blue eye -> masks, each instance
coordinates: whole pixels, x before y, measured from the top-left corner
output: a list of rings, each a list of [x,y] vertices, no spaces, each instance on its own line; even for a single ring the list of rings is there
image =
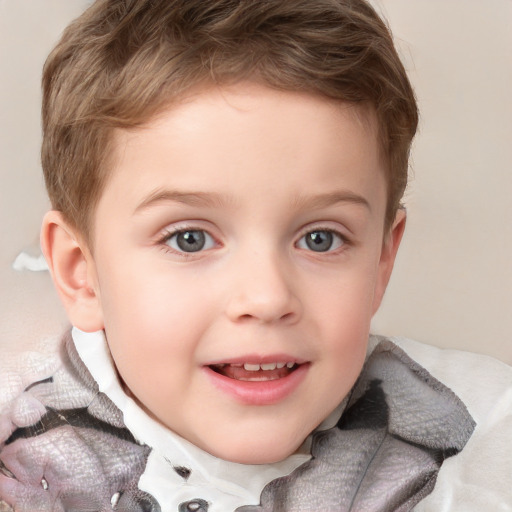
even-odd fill
[[[297,246],[302,249],[307,249],[316,252],[328,252],[337,249],[343,245],[345,241],[341,235],[331,230],[319,229],[306,233],[298,242]]]
[[[206,232],[202,230],[194,230],[184,230],[178,231],[169,236],[165,242],[171,248],[179,252],[191,253],[209,249],[215,246],[215,243],[212,237]]]

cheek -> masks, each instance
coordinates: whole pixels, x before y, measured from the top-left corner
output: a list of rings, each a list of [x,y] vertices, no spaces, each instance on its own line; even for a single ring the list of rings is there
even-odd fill
[[[171,351],[175,354],[189,351],[194,344],[200,328],[197,320],[203,316],[198,313],[197,291],[183,283],[158,272],[130,273],[120,271],[109,274],[102,287],[102,304],[106,335],[113,351],[118,352],[123,359],[132,358],[153,359],[157,361]],[[124,279],[125,275],[133,275],[128,279]]]
[[[160,399],[171,403],[175,398],[171,390],[180,389],[179,384],[188,381],[191,368],[195,365],[195,351],[201,337],[202,326],[194,312],[193,304],[197,305],[197,295],[186,289],[182,290],[166,283],[163,279],[146,274],[143,278],[132,279],[128,282],[115,279],[116,275],[111,275],[110,286],[104,293],[105,311],[105,332],[114,361],[124,383],[138,399],[152,409],[161,407]]]
[[[377,279],[377,265],[370,263],[366,265],[361,264],[354,268],[340,270],[314,286],[310,283],[308,295],[309,307],[317,311],[315,316],[324,318],[327,323],[336,326],[342,330],[352,328],[357,330],[357,326],[365,328],[371,319],[374,295]]]
[[[335,374],[337,379],[355,380],[364,361],[373,309],[373,300],[376,276],[375,265],[369,265],[360,268],[358,272],[342,273],[336,276],[321,290],[317,289],[310,297],[308,306],[311,312],[310,320],[316,323],[319,341],[322,340],[320,349],[324,352],[323,357],[327,359],[330,370]]]

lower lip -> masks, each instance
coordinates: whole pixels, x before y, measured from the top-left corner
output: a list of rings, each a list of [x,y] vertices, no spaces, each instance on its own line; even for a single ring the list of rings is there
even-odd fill
[[[270,405],[275,404],[285,399],[295,391],[305,378],[309,369],[309,362],[301,365],[298,368],[285,377],[276,380],[260,381],[242,381],[226,377],[214,371],[208,367],[203,367],[205,372],[219,390],[240,402],[247,405]]]

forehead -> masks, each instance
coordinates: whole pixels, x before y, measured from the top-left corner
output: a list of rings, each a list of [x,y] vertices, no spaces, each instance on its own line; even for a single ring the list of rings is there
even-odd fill
[[[317,93],[276,89],[257,82],[241,82],[233,85],[211,86],[200,86],[192,88],[189,92],[167,103],[148,119],[133,129],[118,129],[114,131],[114,140],[120,145],[127,142],[135,136],[142,136],[149,131],[154,132],[168,123],[169,117],[173,117],[176,123],[191,123],[204,122],[205,114],[229,116],[234,120],[243,123],[253,120],[286,126],[298,119],[303,119],[305,115],[311,120],[316,116],[318,123],[325,123],[327,117],[334,119],[345,119],[349,117],[367,131],[368,138],[378,137],[378,124],[375,109],[370,103],[354,103],[326,97]],[[261,114],[258,118],[254,116],[255,111]],[[321,116],[327,112],[328,116]],[[284,112],[287,116],[280,116]]]
[[[222,193],[241,180],[253,182],[255,192],[265,181],[268,188],[294,184],[299,194],[306,188],[329,183],[330,176],[336,172],[341,177],[352,169],[357,171],[351,178],[354,182],[375,181],[382,187],[383,175],[379,149],[376,116],[371,108],[333,100],[313,94],[277,90],[251,83],[228,87],[216,87],[197,91],[166,108],[143,126],[130,130],[117,130],[114,135],[114,149],[112,173],[108,187],[126,188],[129,183],[132,190],[150,192],[159,186],[158,182],[172,180],[181,188],[208,188]]]

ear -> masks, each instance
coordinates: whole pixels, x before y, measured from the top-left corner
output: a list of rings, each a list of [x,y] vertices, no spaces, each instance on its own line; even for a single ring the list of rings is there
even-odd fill
[[[405,229],[406,219],[406,213],[405,209],[399,209],[396,215],[392,226],[389,232],[384,237],[380,260],[379,263],[377,281],[375,289],[373,305],[373,314],[375,314],[380,306],[392,272],[397,252]]]
[[[55,286],[72,325],[86,332],[91,332],[103,329],[103,317],[98,292],[99,292],[93,258],[85,242],[64,219],[61,212],[55,211],[49,211],[44,217],[41,230],[41,246]]]

